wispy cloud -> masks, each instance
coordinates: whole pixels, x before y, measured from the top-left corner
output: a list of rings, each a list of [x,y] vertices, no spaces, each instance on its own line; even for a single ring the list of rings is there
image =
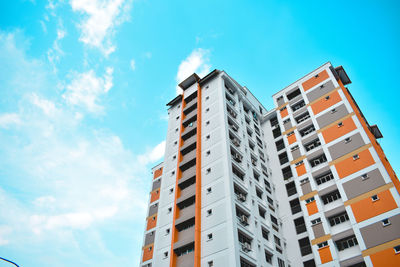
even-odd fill
[[[209,58],[210,51],[205,49],[198,48],[192,51],[191,54],[180,63],[176,77],[176,81],[178,84],[192,74],[196,72],[200,77],[204,76],[209,73],[211,67],[209,63],[210,59]],[[181,90],[177,85],[176,90],[176,94],[180,94]]]
[[[136,63],[134,59],[131,59],[130,64],[131,70],[133,70],[133,72],[136,68]]]
[[[88,111],[94,113],[101,113],[104,109],[100,103],[100,97],[108,92],[112,88],[113,84],[113,68],[109,67],[108,66],[103,77],[99,77],[95,74],[94,70],[90,70],[86,72],[82,73],[73,73],[71,82],[65,87],[66,91],[63,95],[63,97],[69,105],[74,106],[83,107]]]
[[[115,51],[115,45],[112,43],[111,38],[114,32],[115,27],[128,20],[129,18],[128,12],[131,6],[132,2],[131,0],[111,0],[107,1],[99,0],[84,1],[80,0],[71,0],[70,3],[73,10],[84,15],[78,26],[81,30],[80,41],[89,46],[94,47],[99,49],[107,56]]]
[[[56,64],[60,61],[60,59],[64,54],[63,50],[61,49],[60,42],[66,35],[67,34],[65,30],[62,26],[62,23],[60,23],[61,27],[57,29],[57,34],[56,38],[53,43],[53,45],[47,52],[47,57],[49,61],[52,66],[54,71],[57,72]],[[45,25],[43,22],[42,26]]]
[[[16,113],[6,113],[4,114],[0,114],[0,127],[3,128],[7,128],[13,125],[17,125],[21,124],[21,121],[19,115]]]

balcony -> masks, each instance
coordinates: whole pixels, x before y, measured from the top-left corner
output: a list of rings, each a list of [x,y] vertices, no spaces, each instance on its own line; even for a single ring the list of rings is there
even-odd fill
[[[313,124],[310,125],[299,131],[300,135],[303,137],[304,137],[310,134],[315,131],[315,128]]]
[[[296,117],[295,120],[297,123],[298,124],[299,124],[309,119],[310,118],[310,114],[307,112],[304,113]]]
[[[237,147],[240,147],[241,140],[240,142],[239,136],[238,138],[237,135],[233,133],[230,130],[229,133],[229,138],[232,144]]]
[[[304,100],[302,100],[297,103],[291,106],[292,111],[295,112],[305,106],[305,104]]]
[[[239,127],[232,119],[228,117],[228,124],[230,128],[231,129],[235,132],[238,132]]]
[[[312,141],[304,145],[305,149],[307,152],[312,150],[317,147],[321,146],[321,143],[318,137],[317,139],[315,139]]]
[[[236,118],[237,117],[237,113],[233,110],[233,108],[229,106],[229,103],[227,106],[227,111],[229,115],[233,118]]]
[[[318,156],[310,160],[309,159],[310,164],[313,168],[325,162],[327,162],[327,158],[326,158],[325,154],[322,154]]]
[[[335,190],[331,192],[321,196],[322,202],[323,200],[324,205],[326,205],[333,202],[338,200],[341,199],[341,196],[338,190]]]
[[[192,150],[192,151],[184,155],[181,162],[180,161],[179,168],[183,171],[184,171],[188,169],[196,164],[196,150]]]
[[[231,147],[231,153],[232,159],[238,163],[241,163],[243,158],[243,156],[237,151]]]

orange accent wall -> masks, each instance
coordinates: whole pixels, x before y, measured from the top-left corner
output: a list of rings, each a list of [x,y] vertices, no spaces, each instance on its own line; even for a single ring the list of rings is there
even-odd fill
[[[160,189],[158,189],[156,190],[152,192],[151,191],[150,203],[151,203],[159,199],[160,195]]]
[[[297,175],[300,176],[306,173],[306,170],[305,165],[303,162],[302,164],[295,167],[296,169]]]
[[[194,256],[194,267],[201,267],[201,189],[202,185],[201,180],[201,127],[202,119],[201,121],[202,103],[202,89],[198,83],[198,92],[197,115],[197,132],[196,163],[196,189],[195,212],[195,233]]]
[[[297,141],[296,136],[297,135],[293,134],[289,136],[287,136],[287,137],[289,145],[292,144]]]
[[[284,110],[280,111],[280,115],[282,119],[286,117],[288,115],[288,111],[286,107]]]
[[[306,81],[302,84],[304,91],[306,91],[310,89],[321,82],[329,78],[329,76],[326,70],[324,70],[318,74],[318,77],[315,77],[315,76]]]
[[[321,263],[323,264],[329,262],[333,260],[329,245],[318,249],[319,255],[320,255]]]
[[[371,260],[373,264],[373,266],[400,266],[400,253],[396,255],[393,248],[389,248],[374,254],[370,255]]]
[[[157,222],[157,214],[156,214],[152,216],[147,219],[147,226],[146,230],[149,230],[155,227]]]
[[[366,123],[363,119],[359,110],[341,81],[339,80],[338,82],[343,91],[345,96],[349,102],[351,106],[355,112],[364,130],[367,134],[382,163],[384,166],[396,188],[397,192],[400,193],[400,182],[395,172],[392,167],[388,161],[382,148],[376,141],[376,139],[372,133],[369,130]]]
[[[370,149],[367,149],[357,154],[359,155],[359,159],[355,160],[354,160],[352,155],[348,158],[341,161],[334,165],[337,171],[340,178],[343,178],[349,175],[369,166],[375,163],[375,162],[369,150]]]
[[[311,202],[306,204],[307,209],[309,216],[310,216],[318,212],[318,208],[315,200]]]
[[[160,167],[162,168],[155,170],[157,171],[154,171],[153,179],[155,179],[162,175],[163,169],[163,167]]]
[[[368,219],[383,213],[397,208],[396,203],[390,191],[387,190],[377,194],[379,200],[372,201],[371,197],[368,197],[355,203],[351,204],[351,208],[353,212],[355,218],[357,222],[360,222]]]
[[[312,109],[314,114],[316,115],[326,109],[341,101],[342,100],[338,92],[339,91],[335,91],[329,95],[329,99],[323,98],[317,101],[311,105],[311,109]]]
[[[142,262],[148,261],[149,260],[153,258],[153,245],[151,245],[143,249],[143,253]]]
[[[340,127],[336,124],[322,131],[322,134],[326,144],[356,129],[357,128],[352,118],[350,117],[346,119],[342,121],[343,125],[343,126]]]

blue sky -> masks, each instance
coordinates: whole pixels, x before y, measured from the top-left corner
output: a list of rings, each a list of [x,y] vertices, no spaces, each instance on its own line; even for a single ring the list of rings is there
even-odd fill
[[[149,168],[162,160],[167,123],[165,104],[175,96],[177,82],[194,71],[204,74],[215,68],[225,70],[240,83],[247,86],[268,108],[272,108],[272,94],[328,61],[336,66],[343,65],[353,82],[349,87],[369,122],[378,124],[385,138],[380,141],[395,170],[399,173],[400,157],[397,134],[400,130],[398,115],[398,63],[400,59],[400,9],[397,1],[324,1],[232,1],[70,0],[58,1],[18,0],[0,2],[0,255],[25,266],[138,266],[151,176]]]

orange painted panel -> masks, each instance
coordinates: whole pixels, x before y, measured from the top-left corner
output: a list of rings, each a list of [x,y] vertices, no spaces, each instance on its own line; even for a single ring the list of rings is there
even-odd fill
[[[329,262],[333,260],[332,256],[329,245],[319,249],[318,250],[320,257],[322,265],[323,264]]]
[[[149,230],[155,227],[157,222],[157,214],[156,214],[152,216],[147,219],[147,226],[146,230]]]
[[[372,201],[371,197],[368,197],[353,204],[351,206],[353,213],[357,222],[360,222],[368,219],[383,213],[397,208],[396,203],[390,191],[386,190],[378,194],[377,195],[380,200]]]
[[[302,164],[295,167],[296,169],[297,175],[300,176],[306,173],[306,170],[305,165],[303,162]]]
[[[159,199],[160,195],[160,189],[158,189],[156,190],[152,192],[151,191],[150,203],[151,203]]]
[[[317,101],[311,105],[311,107],[315,115],[330,107],[339,102],[342,100],[338,92],[339,91],[335,91],[329,95],[329,99],[323,98]]]
[[[154,171],[153,179],[155,179],[161,176],[163,171],[163,170],[162,166],[161,168],[156,170],[157,171]]]
[[[336,124],[322,131],[322,134],[326,144],[356,129],[357,128],[352,118],[350,117],[342,121],[342,126],[340,127]]]
[[[370,255],[371,260],[373,264],[373,266],[400,266],[400,253],[396,254],[393,248],[389,248],[374,254]]]
[[[318,208],[316,202],[317,201],[313,201],[311,202],[306,204],[307,209],[309,216],[310,216],[318,212]]]
[[[354,161],[353,156],[352,156],[339,162],[339,163],[335,164],[335,167],[340,178],[343,178],[349,175],[365,168],[375,163],[375,162],[369,150],[370,149],[367,149],[363,151],[359,153],[358,152],[359,159],[355,160]]]
[[[284,110],[280,111],[280,115],[282,119],[288,115],[288,111],[286,107]]]
[[[289,145],[292,144],[297,141],[296,136],[297,135],[293,134],[289,136],[287,136],[287,137]]]
[[[149,260],[153,258],[153,246],[151,245],[145,248],[144,249],[143,253],[142,262],[148,261]]]
[[[318,77],[315,76],[304,82],[302,85],[304,89],[304,91],[306,91],[310,89],[321,82],[329,78],[329,76],[326,70],[324,70],[318,74]]]

